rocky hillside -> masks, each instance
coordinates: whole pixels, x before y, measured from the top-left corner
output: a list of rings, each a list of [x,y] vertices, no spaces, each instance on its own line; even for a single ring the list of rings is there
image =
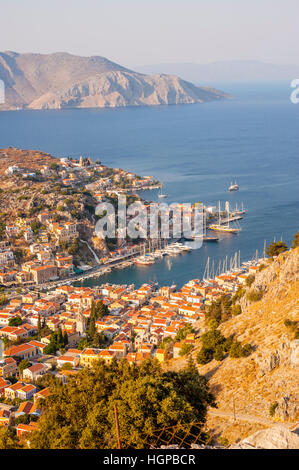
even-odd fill
[[[173,75],[146,75],[134,72],[102,57],[78,57],[66,53],[44,54],[20,54],[13,52],[0,53],[0,78],[5,82],[5,104],[0,105],[0,110],[21,108],[42,109],[58,109],[78,107],[118,107],[125,106],[183,104],[198,103],[229,97],[224,93],[208,87],[198,87]]]
[[[221,361],[213,360],[205,365],[197,365],[199,372],[207,377],[216,397],[218,408],[210,410],[207,425],[208,430],[215,436],[221,437],[231,443],[238,441],[252,433],[269,427],[278,421],[287,426],[295,425],[299,419],[299,340],[294,338],[294,329],[287,327],[293,322],[299,322],[299,247],[279,255],[276,259],[265,262],[265,267],[256,274],[253,284],[247,288],[241,299],[242,313],[220,324],[219,328],[225,337],[232,335],[243,344],[250,343],[253,347],[253,351],[249,356],[237,359],[228,357]],[[262,298],[257,301],[247,300],[251,291],[262,292]],[[200,338],[193,354],[195,362],[201,344]],[[174,363],[172,368],[182,367]]]
[[[57,163],[57,159],[49,154],[41,151],[29,150],[25,150],[9,147],[11,148],[0,149],[0,176],[4,175],[8,167],[16,165],[29,171],[40,170],[43,165],[47,165],[49,166],[53,163]]]
[[[231,416],[235,412],[242,422],[254,423],[262,427],[267,426],[267,421],[276,420],[286,423],[296,423],[299,418],[299,340],[294,340],[294,332],[287,328],[285,320],[299,321],[299,247],[279,256],[266,267],[256,274],[255,281],[243,296],[241,302],[243,313],[224,323],[220,326],[222,332],[226,337],[232,334],[243,343],[250,343],[255,351],[248,357],[239,359],[227,358],[221,362],[213,361],[205,366],[201,366],[199,370],[210,378],[211,385],[216,393],[219,408],[217,412],[223,411]],[[253,290],[264,292],[261,300],[253,302],[247,299],[248,292]],[[271,405],[274,409],[273,417],[269,416]],[[221,428],[225,431],[225,425]]]

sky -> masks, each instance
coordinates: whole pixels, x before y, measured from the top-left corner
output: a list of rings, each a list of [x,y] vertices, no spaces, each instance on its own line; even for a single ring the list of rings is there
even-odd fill
[[[50,53],[60,51],[86,56],[99,55],[129,67],[141,65],[165,63],[205,63],[226,60],[256,60],[277,64],[299,64],[299,43],[298,39],[299,7],[299,0],[51,0],[0,0],[0,50],[5,51]]]

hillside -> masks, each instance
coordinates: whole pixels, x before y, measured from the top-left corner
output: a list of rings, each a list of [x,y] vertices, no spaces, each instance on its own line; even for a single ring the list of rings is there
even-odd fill
[[[80,107],[118,107],[125,106],[183,104],[198,103],[224,98],[228,96],[224,93],[207,87],[198,87],[175,76],[158,74],[150,76],[134,72],[103,57],[80,57],[65,53],[44,54],[19,54],[11,51],[0,53],[0,78],[5,82],[5,104],[0,105],[0,110],[24,108],[37,109],[56,109]]]
[[[222,435],[232,443],[254,432],[272,425],[276,421],[287,424],[296,423],[299,418],[299,340],[294,340],[294,333],[283,324],[286,319],[299,321],[299,247],[279,256],[256,275],[255,281],[247,291],[263,289],[265,293],[260,301],[250,303],[246,298],[246,293],[241,300],[243,312],[220,325],[221,332],[227,337],[232,334],[243,344],[250,343],[253,347],[253,352],[250,356],[238,359],[227,357],[221,362],[214,360],[205,365],[198,366],[199,372],[209,378],[210,385],[216,396],[218,409],[211,409],[207,426],[216,435]],[[273,419],[269,413],[270,406],[277,403]],[[194,352],[194,360],[201,346],[200,339]],[[173,368],[181,367],[182,363],[173,362]]]
[[[4,175],[8,167],[16,165],[25,169],[34,171],[35,170],[40,170],[43,165],[50,165],[53,163],[57,163],[57,159],[49,154],[41,151],[29,150],[25,150],[13,148],[8,148],[4,149],[0,149],[0,176]]]

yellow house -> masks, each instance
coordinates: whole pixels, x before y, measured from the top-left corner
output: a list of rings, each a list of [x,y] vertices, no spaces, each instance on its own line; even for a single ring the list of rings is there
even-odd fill
[[[104,360],[105,363],[109,364],[112,360],[114,356],[114,353],[112,351],[106,350],[102,350],[104,351],[100,351],[100,353],[98,355],[98,359],[100,359]]]
[[[80,357],[80,365],[83,367],[92,367],[95,361],[98,361],[99,357],[100,350],[99,349],[91,348],[85,348],[81,354]]]
[[[167,354],[165,350],[163,349],[157,349],[155,358],[160,362],[164,362],[166,360]]]

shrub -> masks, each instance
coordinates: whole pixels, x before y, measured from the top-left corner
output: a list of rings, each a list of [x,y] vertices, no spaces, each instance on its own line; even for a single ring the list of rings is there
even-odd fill
[[[246,286],[250,287],[253,283],[255,279],[255,277],[252,273],[251,275],[247,275],[249,276],[247,277],[245,283],[246,281]]]
[[[263,296],[263,291],[259,290],[252,290],[248,292],[246,296],[247,298],[247,300],[254,302],[261,300]]]
[[[294,238],[292,242],[291,248],[294,248],[299,247],[299,230],[294,236]]]
[[[258,268],[258,272],[260,272],[267,267],[266,266],[265,264],[261,264]]]
[[[193,345],[189,343],[184,343],[186,344],[183,344],[180,350],[179,354],[180,356],[184,356],[188,354],[192,351],[193,347]]]
[[[202,347],[197,356],[197,362],[200,364],[206,364],[212,360],[214,355],[214,353],[213,349],[209,349],[204,347]]]
[[[278,402],[275,402],[270,406],[269,410],[269,414],[272,418],[273,416],[274,418],[275,412],[278,406]]]
[[[239,286],[236,292],[232,298],[232,304],[236,304],[235,303],[242,298],[246,291],[245,289],[240,286]]]
[[[286,243],[282,241],[278,241],[280,242],[273,242],[267,246],[266,251],[267,256],[268,256],[271,258],[275,256],[277,256],[281,253],[287,250],[288,248]]]
[[[234,304],[232,307],[232,315],[238,315],[242,313],[242,310],[240,304]]]
[[[252,351],[252,346],[248,343],[243,346],[242,345],[240,342],[235,340],[236,341],[233,341],[229,350],[229,356],[232,358],[237,358],[246,357],[250,355]]]
[[[224,358],[224,351],[222,346],[221,345],[217,345],[219,346],[216,346],[214,354],[214,359],[218,361],[222,361]]]

